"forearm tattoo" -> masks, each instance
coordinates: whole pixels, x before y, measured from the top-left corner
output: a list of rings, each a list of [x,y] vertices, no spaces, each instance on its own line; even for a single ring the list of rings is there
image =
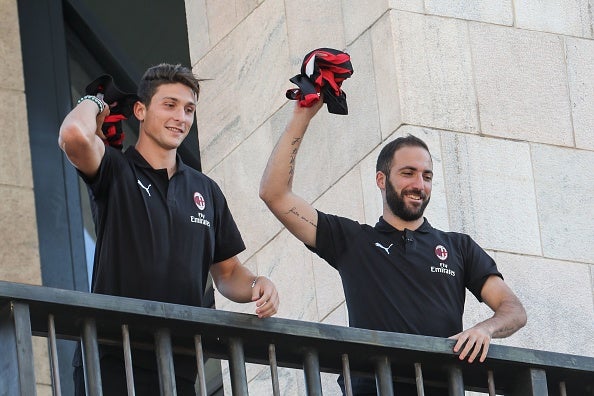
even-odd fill
[[[290,155],[289,164],[289,177],[288,182],[289,186],[292,183],[295,169],[296,159],[297,154],[299,149],[300,142],[303,138],[294,138],[291,144],[293,148]]]
[[[292,207],[288,212],[285,213],[288,214],[290,213],[296,216],[302,220],[317,228],[317,225],[312,221],[303,216],[298,212],[296,207]]]

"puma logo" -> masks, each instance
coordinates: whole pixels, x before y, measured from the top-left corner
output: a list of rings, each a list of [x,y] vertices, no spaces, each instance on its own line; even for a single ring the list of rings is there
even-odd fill
[[[153,184],[149,184],[146,188],[138,178],[137,180],[138,184],[146,191],[149,197],[151,196],[150,192],[149,190],[152,185]]]
[[[390,254],[389,249],[394,245],[392,244],[391,244],[387,247],[385,247],[379,243],[377,242],[376,241],[375,246],[376,246],[384,250],[385,250],[388,255]]]

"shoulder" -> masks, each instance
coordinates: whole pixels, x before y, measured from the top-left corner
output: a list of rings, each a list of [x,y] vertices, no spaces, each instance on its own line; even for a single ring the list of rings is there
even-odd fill
[[[337,215],[325,213],[317,210],[318,214],[318,225],[324,227],[324,226],[331,229],[339,229],[349,233],[354,233],[363,231],[368,232],[375,232],[373,227],[366,224],[360,223],[358,221],[345,217]]]

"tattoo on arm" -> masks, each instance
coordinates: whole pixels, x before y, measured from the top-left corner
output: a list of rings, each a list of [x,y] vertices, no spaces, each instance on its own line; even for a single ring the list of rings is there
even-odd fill
[[[289,164],[289,175],[288,184],[289,186],[292,182],[294,174],[296,161],[296,158],[300,143],[302,139],[303,138],[294,138],[291,144],[293,146],[294,146],[292,151],[290,155]]]
[[[294,207],[289,210],[289,211],[284,214],[288,214],[291,213],[293,214],[302,220],[317,228],[317,225],[312,221],[301,215],[300,214],[297,210],[296,207]]]

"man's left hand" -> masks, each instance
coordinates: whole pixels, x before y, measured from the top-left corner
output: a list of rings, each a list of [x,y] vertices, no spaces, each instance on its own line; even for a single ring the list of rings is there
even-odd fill
[[[468,356],[468,362],[471,364],[480,353],[480,362],[484,362],[486,358],[491,340],[491,334],[486,330],[478,325],[448,338],[457,340],[453,350],[456,353],[460,352],[459,357],[460,360],[464,360]]]
[[[270,317],[277,313],[279,305],[279,298],[277,290],[273,282],[269,279],[259,275],[254,284],[252,290],[252,301],[254,301],[256,306],[256,313],[259,318],[263,318]]]

